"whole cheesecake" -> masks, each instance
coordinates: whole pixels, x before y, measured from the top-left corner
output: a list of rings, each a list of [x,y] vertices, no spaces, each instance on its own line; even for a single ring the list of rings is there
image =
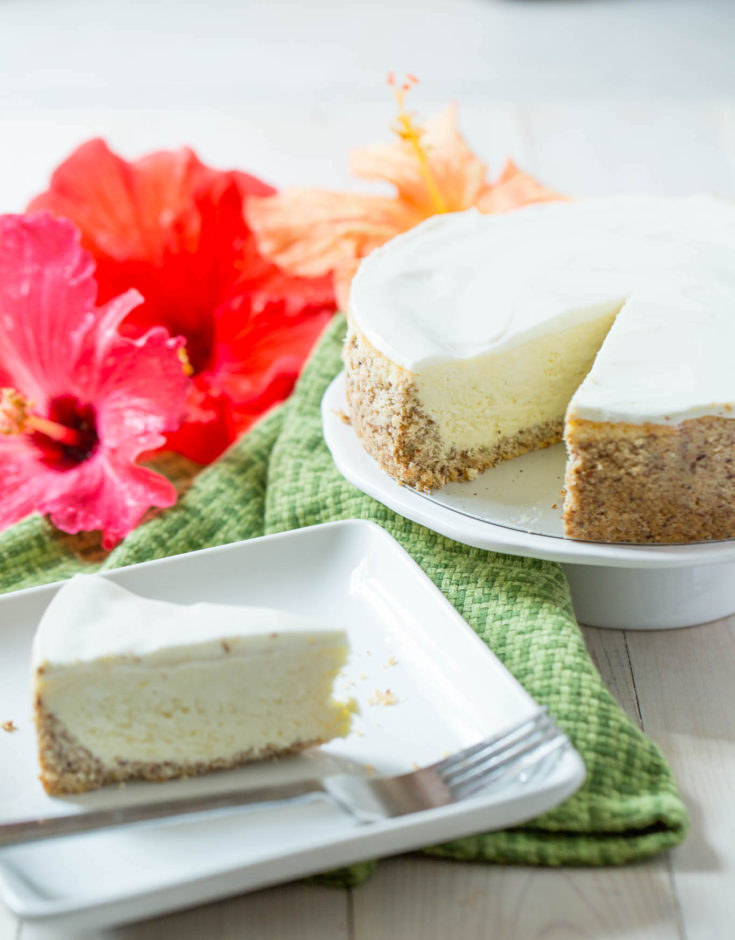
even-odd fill
[[[359,439],[384,470],[403,483],[428,491],[453,480],[469,480],[500,461],[565,439],[568,449],[564,517],[567,536],[589,540],[669,543],[735,537],[735,372],[731,363],[735,328],[735,207],[708,197],[681,198],[627,197],[533,206],[502,215],[485,216],[473,211],[434,217],[376,251],[363,262],[353,283],[344,358],[349,415]]]
[[[333,700],[332,684],[349,650],[345,631],[278,610],[205,603],[182,605],[139,597],[100,576],[76,576],[58,591],[41,620],[34,642],[32,658],[33,693],[42,784],[50,794],[81,792],[115,782],[138,779],[163,780],[237,766],[245,762],[299,750],[348,734],[353,704]]]

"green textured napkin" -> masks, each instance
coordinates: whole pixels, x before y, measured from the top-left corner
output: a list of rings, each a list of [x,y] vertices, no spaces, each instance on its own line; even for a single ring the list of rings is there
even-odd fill
[[[175,507],[149,520],[106,557],[95,549],[94,538],[64,536],[39,517],[30,518],[0,535],[0,590],[10,590],[64,578],[79,570],[107,569],[228,542],[339,519],[362,518],[379,523],[403,545],[466,620],[538,702],[546,704],[573,741],[587,766],[587,779],[580,791],[558,808],[514,829],[469,837],[426,850],[436,855],[467,860],[553,865],[618,864],[653,854],[681,842],[689,824],[669,768],[657,748],[630,722],[606,690],[588,654],[573,615],[568,588],[559,565],[492,553],[457,544],[397,515],[346,483],[334,466],[321,434],[320,400],[329,382],[339,372],[344,320],[340,317],[328,328],[289,402],[263,420],[219,461],[198,475]],[[370,865],[354,867],[331,876],[340,883],[354,883],[370,871]]]

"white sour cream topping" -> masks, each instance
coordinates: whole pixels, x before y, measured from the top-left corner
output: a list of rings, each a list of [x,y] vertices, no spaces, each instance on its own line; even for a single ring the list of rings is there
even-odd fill
[[[708,196],[686,198],[624,197],[532,206],[502,215],[486,216],[474,211],[434,217],[371,254],[362,264],[353,283],[350,310],[357,327],[378,350],[417,375],[442,363],[458,363],[505,351],[620,310],[593,368],[573,399],[573,414],[597,420],[676,421],[705,414],[735,415],[730,408],[735,397],[735,206]]]

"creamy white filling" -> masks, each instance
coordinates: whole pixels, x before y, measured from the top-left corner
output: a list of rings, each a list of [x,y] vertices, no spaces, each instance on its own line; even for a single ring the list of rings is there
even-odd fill
[[[226,660],[184,663],[163,667],[105,662],[48,670],[37,685],[46,710],[53,714],[78,741],[106,764],[115,760],[192,762],[228,759],[251,750],[254,757],[271,748],[282,749],[299,742],[330,739],[348,732],[350,716],[346,707],[330,700],[334,676],[344,662],[344,648],[315,643],[274,641],[272,650],[252,655],[229,655]]]
[[[484,216],[474,211],[434,217],[370,255],[362,264],[351,289],[351,315],[357,327],[377,349],[417,375],[425,390],[436,374],[481,373],[484,363],[498,361],[516,348],[556,342],[555,338],[599,317],[601,309],[623,309],[588,378],[575,397],[571,413],[596,420],[679,421],[705,414],[733,416],[735,376],[728,359],[735,337],[735,206],[707,197],[680,199],[628,197],[533,206],[503,215]],[[543,374],[523,376],[521,382],[529,397],[546,395]]]
[[[574,328],[568,328],[551,337],[537,338],[502,353],[489,353],[459,362],[440,363],[426,368],[415,376],[423,409],[437,424],[444,441],[460,449],[489,446],[524,430],[560,420],[572,395],[590,369],[596,352],[609,329],[617,311],[617,306],[613,311]],[[538,395],[541,383],[544,394]]]
[[[350,723],[350,705],[333,701],[331,694],[334,678],[346,660],[348,649],[345,631],[270,609],[204,604],[186,606],[139,598],[100,576],[75,577],[58,592],[38,626],[33,652],[34,692],[41,697],[44,709],[55,716],[75,739],[106,764],[118,760],[179,763],[227,759],[246,752],[258,753],[347,734]]]

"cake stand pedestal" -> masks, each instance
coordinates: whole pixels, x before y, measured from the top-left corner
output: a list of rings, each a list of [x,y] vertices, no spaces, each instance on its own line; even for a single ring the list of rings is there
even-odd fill
[[[718,619],[735,612],[735,563],[659,569],[597,566],[580,564],[562,564],[570,586],[576,616],[580,623],[592,626],[625,629],[648,630],[690,626]]]
[[[340,416],[345,412],[344,379],[341,374],[328,388],[321,403],[324,437],[340,472],[358,488],[396,512],[458,542],[475,547],[562,563],[570,585],[576,616],[580,622],[592,626],[639,630],[667,629],[704,623],[735,613],[735,540],[679,545],[627,545],[578,541],[564,538],[561,517],[562,489],[565,459],[564,446],[560,445],[507,461],[469,483],[451,484],[429,495],[399,484],[382,470],[362,448],[351,427]]]

